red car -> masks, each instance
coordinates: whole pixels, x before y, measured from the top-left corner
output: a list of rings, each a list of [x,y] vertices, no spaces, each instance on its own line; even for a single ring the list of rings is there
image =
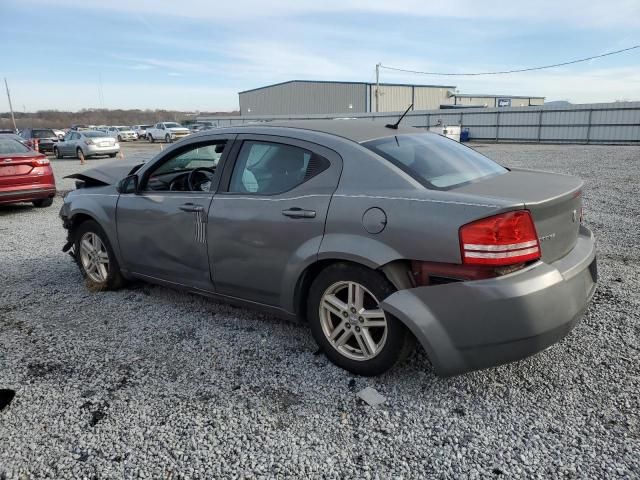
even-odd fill
[[[47,207],[51,205],[56,192],[55,180],[49,160],[46,156],[29,148],[17,140],[0,136],[0,205],[21,202],[32,202],[35,207]]]

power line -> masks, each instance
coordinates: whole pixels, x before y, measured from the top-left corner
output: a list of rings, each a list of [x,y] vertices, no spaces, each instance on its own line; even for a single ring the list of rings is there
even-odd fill
[[[488,72],[462,73],[425,72],[387,66],[381,64],[380,68],[397,71],[416,74],[438,76],[470,76],[493,75],[506,74],[540,70],[552,68],[579,63],[595,59],[618,54],[640,48],[640,45],[635,45],[630,47],[602,54],[565,62],[542,66],[511,70]]]

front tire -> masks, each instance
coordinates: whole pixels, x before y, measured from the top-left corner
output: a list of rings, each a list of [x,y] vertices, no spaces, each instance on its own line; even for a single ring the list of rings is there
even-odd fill
[[[116,157],[116,153],[111,153],[110,152],[109,157],[114,158]]]
[[[114,290],[123,286],[124,282],[118,263],[106,234],[99,224],[92,220],[87,220],[79,225],[74,236],[74,252],[76,260],[89,290],[94,291]]]
[[[118,142],[122,142],[122,138],[121,135],[118,135],[117,138]]]
[[[366,376],[375,376],[385,372],[410,353],[414,345],[414,339],[411,333],[399,320],[382,310],[380,303],[395,291],[393,285],[380,273],[361,266],[343,263],[330,266],[323,270],[314,281],[309,292],[307,307],[307,315],[314,338],[329,359],[338,366],[355,374]]]
[[[165,137],[165,142],[168,143],[172,143],[172,140],[170,135],[168,133]]]
[[[54,154],[57,159],[62,159],[63,157],[63,155],[62,155],[57,147],[54,147],[53,152]]]
[[[155,140],[154,139],[152,135],[150,134],[147,135],[147,136],[149,143],[154,143]]]

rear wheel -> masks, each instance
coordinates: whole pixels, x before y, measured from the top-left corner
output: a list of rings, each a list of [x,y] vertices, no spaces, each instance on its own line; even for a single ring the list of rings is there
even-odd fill
[[[53,151],[56,158],[58,159],[62,159],[63,157],[58,148],[56,147],[54,147]]]
[[[399,320],[382,310],[380,303],[396,290],[382,274],[360,266],[348,264],[334,264],[322,271],[314,281],[309,292],[307,307],[307,315],[314,338],[330,360],[337,365],[358,375],[371,376],[378,375],[388,370],[411,352],[414,344],[413,336]]]
[[[33,201],[32,204],[37,208],[43,208],[51,206],[53,203],[53,198],[47,198],[45,199],[41,199]]]
[[[111,153],[110,152],[109,157],[114,158],[116,155],[116,153]]]
[[[118,142],[122,142],[122,138],[121,135],[118,135],[117,138]]]
[[[85,157],[84,153],[81,148],[77,148],[76,153],[77,158],[79,158],[81,163],[85,163]]]
[[[94,220],[88,220],[79,225],[75,233],[74,250],[76,260],[89,290],[94,291],[112,290],[120,288],[124,283],[119,266],[104,230]]]

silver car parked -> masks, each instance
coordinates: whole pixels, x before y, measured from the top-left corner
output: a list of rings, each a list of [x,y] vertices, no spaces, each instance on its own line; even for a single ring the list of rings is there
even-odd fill
[[[56,157],[60,159],[66,156],[70,156],[82,159],[96,156],[105,155],[111,157],[115,157],[120,150],[120,146],[115,139],[111,138],[104,132],[100,131],[88,130],[78,131],[70,130],[63,139],[55,144],[53,151]]]
[[[356,374],[375,375],[387,370],[409,353],[416,339],[422,345],[438,374],[450,375],[516,360],[545,349],[565,336],[579,320],[595,291],[597,271],[593,234],[581,224],[582,180],[569,176],[503,167],[475,151],[445,137],[418,130],[357,120],[341,121],[327,120],[229,127],[195,134],[168,148],[146,164],[111,163],[76,176],[80,187],[66,196],[60,213],[69,238],[64,250],[72,249],[83,274],[92,289],[116,289],[128,279],[137,278],[260,309],[307,322],[316,341],[331,361]]]

